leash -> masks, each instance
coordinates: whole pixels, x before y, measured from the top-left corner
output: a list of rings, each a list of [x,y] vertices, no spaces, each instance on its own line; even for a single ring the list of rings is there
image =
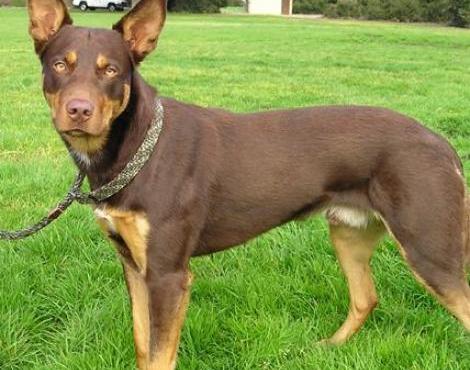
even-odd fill
[[[152,154],[156,145],[163,126],[164,110],[160,98],[155,99],[155,115],[144,140],[131,160],[119,174],[112,180],[108,183],[97,189],[88,193],[81,192],[81,188],[86,176],[84,173],[79,171],[73,184],[68,192],[62,201],[44,217],[39,221],[31,226],[15,231],[0,230],[0,240],[8,240],[10,241],[23,239],[35,234],[46,227],[61,216],[75,201],[81,204],[98,204],[116,194],[129,184],[141,170]]]

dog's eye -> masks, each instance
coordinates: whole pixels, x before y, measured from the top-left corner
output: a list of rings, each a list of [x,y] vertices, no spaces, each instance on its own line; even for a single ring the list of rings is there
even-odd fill
[[[118,73],[118,71],[116,67],[109,65],[111,66],[107,66],[105,70],[105,75],[110,78],[115,77]]]
[[[56,72],[59,73],[63,73],[67,71],[67,67],[66,63],[62,61],[57,61],[59,62],[54,63],[53,67]]]

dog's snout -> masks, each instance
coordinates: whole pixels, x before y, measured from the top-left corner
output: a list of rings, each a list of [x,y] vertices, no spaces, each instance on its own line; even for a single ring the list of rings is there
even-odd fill
[[[66,108],[68,116],[75,122],[84,122],[88,120],[93,114],[94,108],[93,104],[90,101],[82,99],[73,99],[67,103]]]

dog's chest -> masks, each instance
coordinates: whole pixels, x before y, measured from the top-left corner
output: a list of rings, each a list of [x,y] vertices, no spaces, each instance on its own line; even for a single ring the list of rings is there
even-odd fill
[[[147,266],[147,252],[148,244],[149,224],[145,214],[138,212],[119,210],[107,207],[97,208],[94,211],[97,222],[101,228],[114,243],[121,257],[125,263],[132,266],[142,273],[145,273]]]

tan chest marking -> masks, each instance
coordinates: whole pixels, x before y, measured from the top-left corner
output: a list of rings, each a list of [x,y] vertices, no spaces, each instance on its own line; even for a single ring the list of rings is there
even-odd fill
[[[140,273],[145,274],[147,266],[147,258],[148,236],[150,227],[145,214],[140,212],[123,211],[107,207],[103,208],[98,208],[94,211],[98,223],[105,233],[109,235],[116,234],[122,238],[126,245]]]

